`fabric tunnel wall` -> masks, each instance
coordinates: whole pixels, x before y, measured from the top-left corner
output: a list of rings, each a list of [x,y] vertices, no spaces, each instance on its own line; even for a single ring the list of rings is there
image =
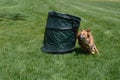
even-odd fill
[[[53,53],[58,53],[67,52],[73,50],[75,48],[76,36],[77,32],[79,28],[81,19],[78,17],[72,15],[59,13],[54,11],[50,11],[52,12],[49,12],[48,16],[45,30],[44,39],[43,47],[41,49],[43,50],[41,51]]]

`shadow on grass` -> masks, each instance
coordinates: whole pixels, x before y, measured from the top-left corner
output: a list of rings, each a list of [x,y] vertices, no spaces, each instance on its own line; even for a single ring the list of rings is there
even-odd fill
[[[75,55],[81,55],[79,54],[89,55],[89,53],[83,49],[81,48],[75,48],[74,51],[75,51]]]
[[[89,55],[89,53],[81,48],[75,48],[75,49],[70,51],[64,52],[44,52],[42,49],[41,51],[47,54],[59,55],[70,54],[75,53],[75,55],[81,55],[79,54]]]
[[[41,51],[47,54],[60,55],[68,54],[72,54],[74,50],[69,51],[65,52],[46,52],[42,50]]]
[[[0,21],[9,20],[15,20],[13,21],[22,20],[26,20],[27,15],[26,17],[24,14],[18,13],[0,13]]]

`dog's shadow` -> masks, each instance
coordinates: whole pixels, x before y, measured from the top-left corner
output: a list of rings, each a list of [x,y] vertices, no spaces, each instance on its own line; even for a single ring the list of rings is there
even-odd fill
[[[81,48],[75,48],[74,51],[75,51],[75,55],[81,55],[79,54],[89,55],[89,53],[83,49]]]

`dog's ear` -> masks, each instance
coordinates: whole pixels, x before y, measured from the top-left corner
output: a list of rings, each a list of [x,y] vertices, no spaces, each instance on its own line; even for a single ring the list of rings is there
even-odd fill
[[[85,31],[90,32],[92,30],[89,28]]]
[[[82,32],[84,29],[81,29]]]

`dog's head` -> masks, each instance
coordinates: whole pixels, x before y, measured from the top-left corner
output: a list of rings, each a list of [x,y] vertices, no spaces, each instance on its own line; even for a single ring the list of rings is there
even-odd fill
[[[85,44],[89,44],[89,39],[90,33],[90,29],[84,30],[83,28],[82,31],[78,33],[77,37],[78,39],[83,41]]]

